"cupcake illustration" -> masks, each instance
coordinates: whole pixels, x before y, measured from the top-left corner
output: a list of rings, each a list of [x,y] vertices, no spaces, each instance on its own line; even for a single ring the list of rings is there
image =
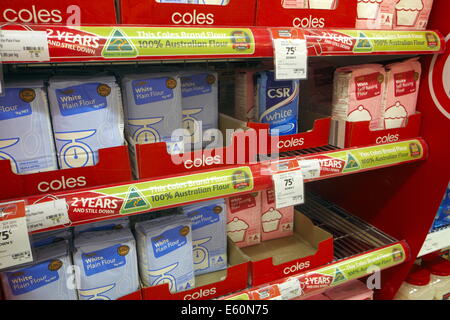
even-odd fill
[[[232,221],[227,224],[227,234],[231,239],[235,243],[244,241],[246,232],[249,227],[249,226],[245,221],[238,219],[240,218],[235,217]]]
[[[374,20],[377,18],[380,7],[382,0],[358,0],[357,5],[357,11],[358,19],[361,19]]]
[[[401,0],[395,5],[396,13],[397,26],[408,26],[410,27],[415,25],[418,17],[420,13],[424,7],[422,0]]]
[[[278,230],[280,221],[282,216],[281,213],[273,208],[270,208],[267,212],[262,215],[262,221],[263,231],[267,233],[268,232],[272,232]]]
[[[372,119],[372,117],[370,113],[367,109],[365,109],[363,105],[359,105],[358,108],[348,114],[347,121],[352,122],[367,121],[371,121]]]
[[[309,8],[312,9],[321,9],[330,10],[335,8],[335,0],[309,0]]]
[[[394,106],[389,107],[385,112],[384,118],[385,128],[388,129],[404,127],[406,123],[407,116],[407,112],[404,106],[399,103],[401,102],[396,102]]]

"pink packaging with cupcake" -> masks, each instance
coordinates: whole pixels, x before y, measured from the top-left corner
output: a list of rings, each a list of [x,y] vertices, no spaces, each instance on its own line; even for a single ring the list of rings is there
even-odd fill
[[[366,65],[349,66],[336,69],[333,82],[333,87],[332,118],[335,120],[340,120],[352,122],[369,121],[371,130],[377,130],[382,129],[382,109],[385,86],[385,71],[383,66],[378,64],[364,64]]]
[[[395,5],[395,22],[394,29],[426,29],[426,28],[433,3],[433,0],[399,0]]]
[[[418,95],[421,71],[421,65],[417,58],[413,58],[402,62],[390,64],[391,65],[386,66],[386,93],[384,105],[384,128],[386,129],[397,128],[406,126],[408,117],[416,112],[417,99]]]
[[[394,24],[394,17],[395,5],[397,0],[357,0],[357,13],[356,28],[363,29],[392,29]]]
[[[239,247],[245,247],[257,244],[261,242],[261,220],[260,216],[261,206],[261,192],[249,194],[234,196],[226,199],[228,212],[227,223],[227,236]]]
[[[262,192],[261,221],[262,226],[261,231],[262,241],[280,238],[292,235],[293,234],[294,216],[294,206],[276,209],[275,202],[275,193],[273,189],[269,189]]]

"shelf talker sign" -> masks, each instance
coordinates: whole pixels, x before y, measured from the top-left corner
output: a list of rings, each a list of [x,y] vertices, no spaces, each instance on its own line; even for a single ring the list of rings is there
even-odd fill
[[[110,218],[122,214],[142,213],[149,210],[178,205],[195,201],[200,201],[218,197],[224,197],[238,193],[249,192],[253,190],[254,185],[252,172],[249,167],[240,167],[236,168],[193,174],[189,175],[124,185],[71,194],[65,198],[70,205],[69,211],[72,222],[80,222],[89,219]]]

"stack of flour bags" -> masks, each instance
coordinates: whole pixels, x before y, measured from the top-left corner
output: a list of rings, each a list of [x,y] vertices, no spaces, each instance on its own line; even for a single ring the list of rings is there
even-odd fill
[[[114,77],[102,75],[87,76],[61,77],[51,77],[47,89],[43,80],[12,81],[6,83],[5,94],[0,99],[0,159],[10,160],[12,171],[19,174],[49,171],[58,169],[83,167],[96,164],[98,160],[98,149],[124,145],[123,128],[122,103],[120,89]]]
[[[74,228],[72,235],[72,230],[55,231],[34,235],[32,241],[34,262],[17,268],[7,270],[1,273],[2,285],[6,299],[23,300],[72,300],[76,299],[87,300],[114,300],[134,292],[140,288],[135,240],[129,226],[128,218],[123,218],[110,221],[94,223]]]

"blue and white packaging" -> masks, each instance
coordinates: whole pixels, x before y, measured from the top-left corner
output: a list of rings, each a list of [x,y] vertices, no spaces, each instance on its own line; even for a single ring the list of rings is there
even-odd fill
[[[35,262],[19,268],[11,269],[1,273],[4,296],[9,300],[77,300],[77,293],[75,287],[75,276],[73,272],[70,254],[69,254],[67,240],[34,249],[33,255],[35,258]]]
[[[154,74],[134,74],[124,76],[122,80],[122,87],[124,91],[125,128],[127,139],[131,145],[152,143],[159,142],[167,142],[168,153],[179,153],[183,152],[182,134],[173,134],[177,129],[181,129],[182,122],[181,93],[180,77],[175,73],[156,73]]]
[[[23,82],[7,83],[4,96],[0,96],[0,160],[10,160],[12,171],[19,174],[40,172],[54,170],[58,169],[47,98],[45,93],[43,81],[21,81]]]
[[[135,240],[129,228],[123,229],[80,233],[74,238],[74,247],[73,260],[80,274],[78,292],[80,300],[114,300],[139,290],[139,280]]]
[[[211,129],[218,129],[218,79],[217,72],[206,71],[199,71],[185,72],[181,73],[181,87],[183,118],[183,128],[186,129],[189,135],[187,138],[188,143],[192,146],[191,150],[196,150],[205,147],[211,143],[210,141],[204,141],[208,135],[206,132]]]
[[[72,231],[69,229],[64,229],[62,230],[50,231],[41,233],[33,234],[31,238],[31,245],[36,248],[44,246],[66,240],[70,243],[72,238]]]
[[[298,115],[299,93],[299,80],[288,80],[276,81],[274,75],[274,71],[265,71],[257,74],[257,106],[259,118],[259,122],[270,124],[270,131],[271,135],[283,135],[296,134],[298,131]]]
[[[442,201],[440,205],[432,227],[434,229],[438,229],[445,226],[450,225],[450,183],[449,183]]]
[[[139,267],[141,280],[145,286],[153,286],[168,283],[170,292],[178,292],[190,289],[195,286],[192,240],[191,220],[181,215],[175,215],[173,216],[160,218],[149,221],[138,223],[135,225],[139,259]]]
[[[192,232],[193,254],[195,275],[199,275],[225,269],[227,266],[227,247],[226,226],[227,212],[224,198],[185,206],[181,208],[184,215],[192,220]]]
[[[61,168],[73,168],[94,165],[99,161],[98,154],[99,149],[124,145],[122,100],[119,86],[114,77],[108,76],[86,77],[88,76],[68,77],[57,76],[50,79],[48,91],[55,140],[59,162]]]
[[[74,227],[74,234],[77,235],[81,233],[88,232],[100,231],[113,230],[117,230],[127,228],[129,228],[129,219],[125,217],[124,218],[120,218],[109,220],[94,222],[77,226]]]

